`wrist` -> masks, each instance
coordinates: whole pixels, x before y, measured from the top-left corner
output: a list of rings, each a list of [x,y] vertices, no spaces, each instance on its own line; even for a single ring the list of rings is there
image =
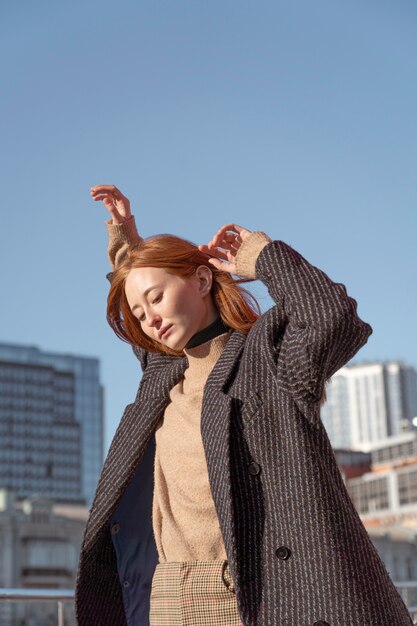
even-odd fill
[[[130,221],[132,221],[133,215],[131,215],[127,217],[120,217],[118,218],[114,216],[105,222],[106,224],[118,226],[122,225],[129,222]]]

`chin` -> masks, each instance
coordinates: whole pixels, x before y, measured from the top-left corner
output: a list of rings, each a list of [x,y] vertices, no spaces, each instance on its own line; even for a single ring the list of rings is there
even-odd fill
[[[188,341],[188,339],[180,338],[175,338],[170,336],[165,339],[167,340],[162,339],[162,341],[158,342],[173,350],[180,351],[184,348]]]
[[[163,337],[161,341],[158,340],[159,343],[173,350],[178,351],[183,351],[187,344],[197,331],[193,331],[189,332],[181,333],[180,329],[177,327],[173,333],[168,335],[164,341]]]
[[[189,341],[177,341],[169,343],[168,341],[166,345],[172,349],[178,351],[182,351],[185,347],[188,342]]]
[[[187,337],[173,340],[170,336],[165,343],[166,346],[174,350],[179,351],[183,351],[184,349],[191,337]]]

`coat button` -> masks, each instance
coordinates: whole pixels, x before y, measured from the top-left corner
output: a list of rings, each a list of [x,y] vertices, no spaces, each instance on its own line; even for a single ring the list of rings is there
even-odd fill
[[[284,546],[280,546],[280,547],[276,549],[276,556],[281,559],[283,560],[287,560],[290,556],[291,555],[291,551],[288,547]]]
[[[255,462],[251,462],[248,467],[248,470],[251,475],[255,475],[259,474],[261,470],[260,465]]]
[[[130,585],[129,581],[125,580],[123,583],[123,586],[126,588],[128,588]]]
[[[314,622],[313,626],[331,626],[328,622],[323,620],[319,620],[319,621]]]
[[[117,523],[115,523],[111,528],[111,533],[113,534],[117,534],[120,530],[120,525]]]

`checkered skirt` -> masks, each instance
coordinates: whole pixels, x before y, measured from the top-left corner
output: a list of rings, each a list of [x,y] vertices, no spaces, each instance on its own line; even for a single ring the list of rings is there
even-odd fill
[[[238,610],[234,585],[227,560],[199,561],[158,563],[153,576],[150,600],[150,626],[214,626],[241,626],[241,621]]]

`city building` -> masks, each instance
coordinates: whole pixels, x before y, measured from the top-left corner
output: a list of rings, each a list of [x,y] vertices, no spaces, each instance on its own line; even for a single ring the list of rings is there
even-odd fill
[[[357,449],[366,450],[370,445],[411,430],[413,418],[417,416],[417,370],[401,361],[389,361],[347,365],[336,372],[326,387],[327,401],[321,408],[321,417],[333,446],[337,448]]]
[[[6,489],[0,489],[0,588],[13,589],[74,589],[80,549],[89,508],[81,505],[58,505],[45,498],[29,498],[18,501],[14,493]],[[0,602],[0,626],[57,626],[57,602],[24,601],[16,603]],[[64,606],[65,626],[75,626],[74,601],[65,601]]]
[[[334,449],[335,457],[352,501],[361,518],[369,535],[387,570],[412,614],[413,621],[417,620],[417,428],[396,436],[392,436],[368,446],[366,451],[354,451],[346,449]]]
[[[390,523],[400,523],[417,527],[417,430],[393,437],[387,438],[383,441],[370,447],[371,461],[371,470],[358,477],[353,477],[346,480],[346,485],[352,500],[363,521],[381,524]]]
[[[99,364],[98,359],[64,354],[43,352],[38,347],[0,343],[0,487],[6,487],[14,491],[19,499],[40,494],[54,500],[91,504],[103,462],[103,437],[104,431],[103,392],[99,379]]]
[[[398,524],[391,524],[381,527],[377,527],[364,523],[372,542],[404,601],[411,613],[413,618],[413,623],[417,618],[417,587],[416,583],[417,579],[417,532],[415,528],[408,528]]]

